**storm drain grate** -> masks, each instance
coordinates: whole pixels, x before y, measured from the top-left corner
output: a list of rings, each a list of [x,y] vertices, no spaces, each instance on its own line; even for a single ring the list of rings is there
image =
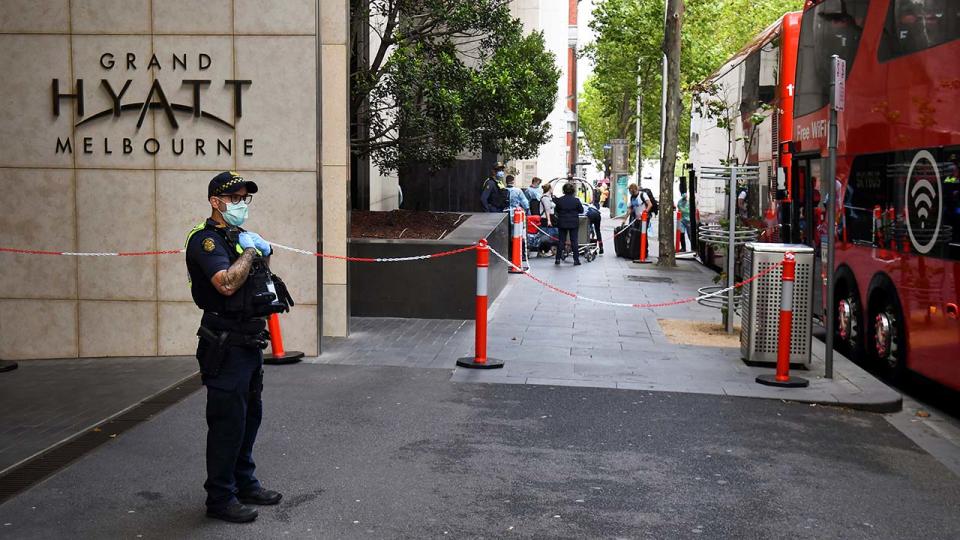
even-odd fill
[[[190,395],[201,387],[199,374],[194,374],[154,396],[141,402],[125,412],[102,422],[93,428],[77,435],[63,443],[47,450],[15,467],[0,477],[0,504],[23,492],[93,450]]]
[[[673,279],[668,277],[649,276],[627,275],[626,278],[629,281],[644,283],[674,283]]]

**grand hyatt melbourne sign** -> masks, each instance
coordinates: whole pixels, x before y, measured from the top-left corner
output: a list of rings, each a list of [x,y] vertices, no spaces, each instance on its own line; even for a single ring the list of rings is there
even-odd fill
[[[70,154],[74,153],[110,155],[115,154],[125,155],[141,152],[151,155],[162,153],[177,156],[233,155],[235,151],[252,157],[254,140],[250,138],[239,140],[235,149],[232,136],[211,138],[185,137],[178,133],[180,126],[176,113],[189,114],[194,118],[233,132],[236,125],[205,110],[202,106],[212,100],[231,99],[235,122],[242,117],[244,92],[253,82],[249,80],[180,79],[181,88],[188,87],[193,95],[189,103],[171,103],[159,79],[154,79],[145,96],[131,96],[129,91],[133,78],[116,85],[103,78],[93,85],[85,84],[85,79],[76,79],[73,89],[65,88],[60,79],[54,78],[52,82],[52,111],[55,118],[61,116],[61,103],[72,101],[76,112],[75,139],[71,136],[57,137],[55,154]],[[209,54],[200,53],[193,57],[174,53],[166,66],[153,54],[139,73],[159,72],[165,67],[171,71],[186,70],[191,61],[199,72],[207,71],[213,63]],[[83,128],[108,118],[119,118],[124,116],[136,117],[135,127],[129,122],[134,132],[128,136],[82,136]],[[173,137],[161,139],[151,136],[139,142],[134,135],[143,126],[148,110],[160,110],[175,133]],[[100,67],[109,72],[115,71],[136,72],[142,60],[129,52],[119,56],[106,52],[99,57]],[[98,91],[108,98],[111,104],[107,109],[89,114],[85,105],[86,97]]]

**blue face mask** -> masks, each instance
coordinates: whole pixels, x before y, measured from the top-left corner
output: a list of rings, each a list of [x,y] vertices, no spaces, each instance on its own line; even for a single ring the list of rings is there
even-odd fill
[[[248,216],[248,208],[247,203],[241,201],[238,203],[226,203],[226,210],[222,212],[224,220],[230,225],[238,227],[244,223]]]
[[[495,174],[498,179],[502,179],[505,177],[505,173],[503,171],[499,171]]]

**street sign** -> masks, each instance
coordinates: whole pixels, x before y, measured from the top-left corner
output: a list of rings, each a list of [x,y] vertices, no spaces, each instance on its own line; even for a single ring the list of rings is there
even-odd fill
[[[834,92],[834,110],[840,112],[844,111],[844,107],[846,70],[846,61],[838,56],[833,56]]]

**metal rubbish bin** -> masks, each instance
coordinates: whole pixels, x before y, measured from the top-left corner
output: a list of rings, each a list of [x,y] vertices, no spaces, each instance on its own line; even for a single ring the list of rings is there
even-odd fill
[[[773,267],[777,267],[759,279],[744,285],[741,313],[741,356],[746,362],[775,363],[777,359],[782,280],[782,263],[785,252],[794,252],[796,259],[796,272],[793,295],[790,363],[809,366],[811,361],[811,344],[813,281],[814,275],[814,251],[812,247],[798,244],[761,243],[752,242],[745,244],[743,267],[745,276],[755,276]]]

